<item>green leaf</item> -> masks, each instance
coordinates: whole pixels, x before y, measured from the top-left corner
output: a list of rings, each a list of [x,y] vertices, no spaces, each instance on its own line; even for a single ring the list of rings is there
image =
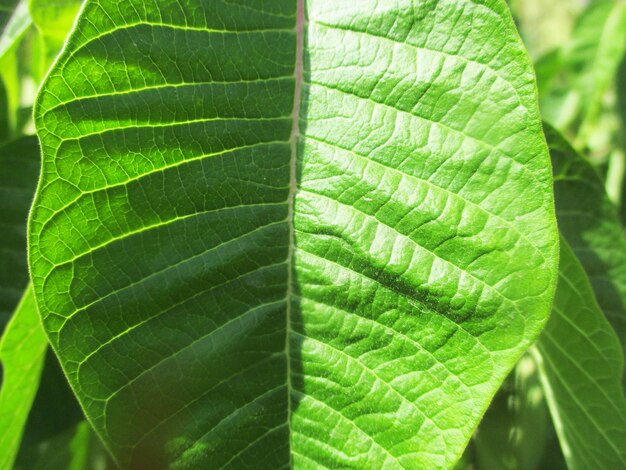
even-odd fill
[[[544,389],[566,461],[570,470],[595,468],[610,469],[625,468],[626,462],[626,404],[620,383],[624,362],[622,353],[617,337],[596,302],[593,291],[582,267],[566,241],[562,238],[559,279],[551,317],[533,350],[535,358],[539,366]]]
[[[17,454],[25,424],[33,401],[39,385],[41,372],[48,343],[40,321],[35,302],[32,288],[29,287],[19,305],[0,342],[0,362],[2,366],[2,386],[0,390],[0,468],[10,469]]]
[[[599,305],[620,338],[624,350],[626,350],[626,237],[620,222],[617,210],[605,192],[603,181],[589,162],[582,156],[553,128],[547,125],[545,129],[553,164],[555,200],[556,209],[560,230],[584,268],[590,281]]]
[[[555,283],[558,242],[553,211],[549,159],[538,116],[533,70],[503,1],[307,0],[304,20],[304,2],[278,0],[259,2],[125,2],[87,1],[75,28],[38,98],[35,120],[43,149],[43,176],[30,220],[30,266],[46,330],[88,418],[120,463],[146,467],[282,467],[442,468],[454,465],[501,381],[545,325]]]
[[[79,422],[84,420],[84,415],[74,395],[71,390],[55,355],[50,352],[47,356],[42,373],[39,387],[28,417],[16,464],[23,468],[32,469],[39,458],[42,449],[47,449],[47,443],[68,430],[76,426]]]
[[[0,147],[0,227],[2,234],[2,243],[0,247],[0,333],[6,324],[20,299],[29,281],[26,256],[26,221],[37,182],[37,178],[39,171],[39,148],[36,136],[31,136],[15,140]]]

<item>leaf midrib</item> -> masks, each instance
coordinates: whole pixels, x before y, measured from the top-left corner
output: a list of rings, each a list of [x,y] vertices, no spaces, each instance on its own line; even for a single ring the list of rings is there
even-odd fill
[[[289,243],[286,263],[288,271],[287,276],[285,339],[286,372],[287,388],[287,423],[289,439],[289,468],[293,467],[291,447],[291,415],[292,411],[291,354],[290,346],[291,336],[291,310],[294,278],[293,273],[294,268],[293,262],[295,247],[294,206],[297,187],[297,160],[298,144],[300,133],[300,110],[302,94],[303,72],[304,38],[305,13],[304,0],[297,0],[295,32],[296,36],[296,53],[294,73],[295,78],[294,99],[292,114],[292,128],[290,138],[291,153],[290,158],[290,171],[287,218],[289,226]]]

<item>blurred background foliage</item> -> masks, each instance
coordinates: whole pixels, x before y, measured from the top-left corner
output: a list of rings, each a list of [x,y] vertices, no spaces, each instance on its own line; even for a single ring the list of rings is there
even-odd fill
[[[512,13],[535,66],[539,90],[540,105],[543,118],[566,136],[578,150],[587,155],[605,178],[607,193],[625,216],[623,190],[626,144],[626,1],[619,0],[509,0]]]
[[[598,185],[603,185],[610,200],[602,207],[626,223],[626,0],[507,0],[521,36],[528,49],[537,74],[540,107],[545,121],[564,134],[595,169]],[[38,86],[57,55],[80,7],[81,0],[1,0],[0,5],[0,150],[8,142],[31,145],[33,140],[32,108]],[[567,469],[539,378],[538,365],[532,351],[522,359],[498,392],[457,467],[461,469],[512,470]],[[89,425],[85,421],[54,356],[48,351],[36,359],[43,369],[40,388],[33,395],[33,407],[28,417],[20,450],[15,461],[15,469],[36,469],[104,469],[111,466],[110,460]],[[0,272],[0,276],[27,279],[25,256],[20,269],[0,258],[1,266],[13,266],[10,273]],[[1,310],[12,311],[20,299],[9,295]],[[0,154],[0,172],[8,173]],[[0,333],[5,327],[6,319],[0,320]],[[0,359],[4,360],[2,346],[0,341]]]

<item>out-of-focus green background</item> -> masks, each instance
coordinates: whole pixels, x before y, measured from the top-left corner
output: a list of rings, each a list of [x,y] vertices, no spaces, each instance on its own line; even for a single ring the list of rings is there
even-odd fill
[[[626,143],[626,62],[624,58],[626,49],[626,2],[619,0],[509,0],[509,4],[523,40],[535,65],[540,93],[540,102],[543,118],[565,134],[575,146],[590,158],[606,179],[608,193],[614,201],[621,206],[624,192],[622,188]]]

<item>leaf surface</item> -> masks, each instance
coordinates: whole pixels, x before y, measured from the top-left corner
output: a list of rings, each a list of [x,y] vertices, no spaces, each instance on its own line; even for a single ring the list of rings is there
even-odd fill
[[[560,272],[552,314],[533,351],[539,365],[542,381],[555,426],[568,467],[573,470],[595,468],[617,469],[626,467],[626,403],[620,382],[624,361],[619,342],[612,328],[599,308],[584,270],[565,240],[561,240]]]
[[[32,403],[38,388],[48,342],[42,327],[32,289],[30,285],[5,331],[0,342],[0,359],[2,366],[2,384],[0,390],[0,468],[11,468],[18,451],[22,435]]]
[[[121,2],[88,0],[65,49],[43,87],[36,106],[36,123],[43,147],[44,171],[30,222],[30,266],[46,330],[86,414],[120,463],[141,466],[237,468],[323,467],[450,468],[459,457],[488,402],[516,360],[538,335],[547,319],[556,273],[557,244],[548,156],[539,121],[533,72],[504,1],[310,1]]]

